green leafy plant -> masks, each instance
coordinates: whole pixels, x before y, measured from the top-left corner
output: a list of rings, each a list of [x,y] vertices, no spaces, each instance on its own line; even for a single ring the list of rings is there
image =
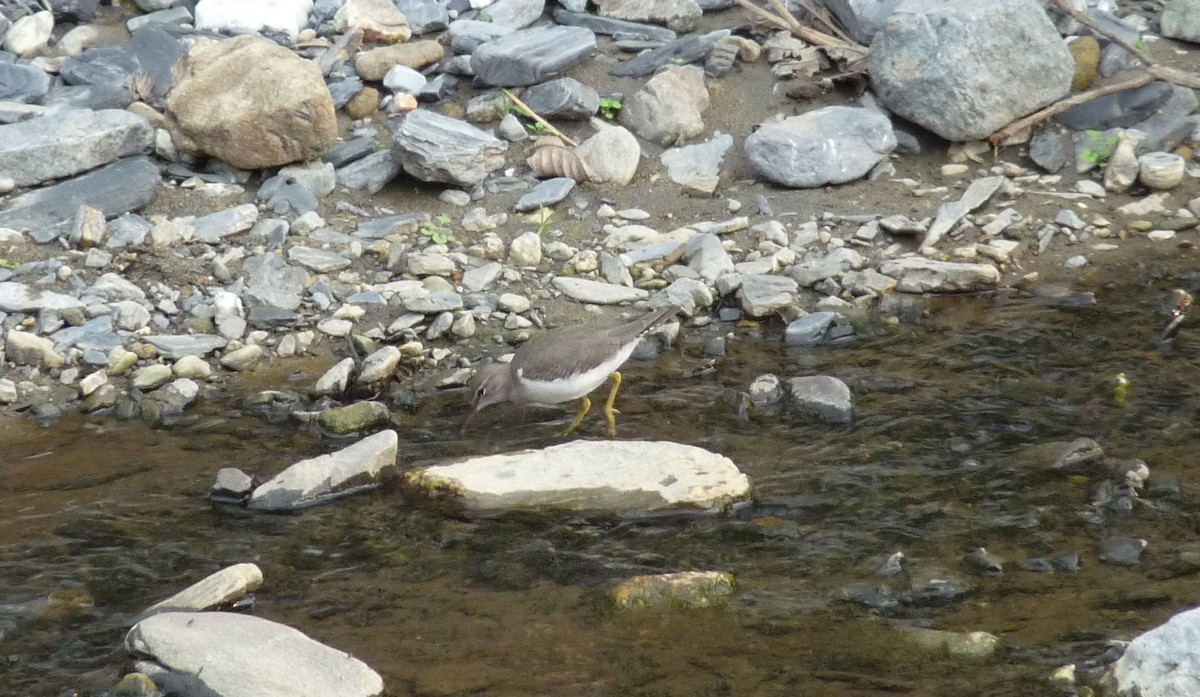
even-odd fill
[[[1087,140],[1080,152],[1080,158],[1089,164],[1101,166],[1105,164],[1111,155],[1117,143],[1117,137],[1105,135],[1104,131],[1089,130],[1084,133]]]
[[[1146,42],[1142,39],[1138,39],[1133,45],[1138,49],[1144,51],[1148,50],[1148,46]]]
[[[543,236],[549,229],[549,225],[554,215],[554,210],[546,209],[543,205],[539,205],[538,212],[539,225],[537,231],[536,231],[539,236]]]
[[[447,215],[442,214],[435,217],[432,221],[427,223],[421,227],[420,233],[430,239],[436,244],[445,244],[456,241],[456,240],[449,226],[453,220]]]
[[[514,111],[514,105],[510,99],[505,95],[501,95],[495,99],[492,102],[501,117],[503,117]]]
[[[614,120],[622,107],[622,102],[614,98],[602,97],[599,103],[600,112],[606,120]]]
[[[16,269],[20,267],[20,263],[10,260],[4,258],[0,258],[0,268],[9,269]]]
[[[545,125],[539,122],[531,122],[526,124],[526,127],[530,132],[539,134],[547,132],[547,129]]]

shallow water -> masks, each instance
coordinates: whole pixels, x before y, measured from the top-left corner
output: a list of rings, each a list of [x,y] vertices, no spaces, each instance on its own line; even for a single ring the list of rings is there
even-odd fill
[[[1044,677],[1057,665],[1098,659],[1108,638],[1127,638],[1196,603],[1200,578],[1178,562],[1179,551],[1200,550],[1194,483],[1200,478],[1197,420],[1200,335],[1187,325],[1174,346],[1159,350],[1152,342],[1165,317],[1154,312],[1194,253],[1187,250],[1160,269],[1135,265],[1096,276],[1098,305],[1088,310],[1062,310],[1023,294],[932,301],[920,326],[888,325],[873,338],[835,349],[787,349],[778,344],[778,325],[745,330],[713,373],[685,378],[702,360],[691,343],[651,364],[630,365],[620,401],[620,438],[666,438],[723,452],[756,482],[757,503],[729,518],[639,521],[571,516],[512,516],[487,521],[455,519],[384,490],[292,516],[253,516],[210,508],[204,497],[216,471],[226,465],[269,476],[296,460],[335,447],[289,422],[273,423],[211,403],[194,423],[164,430],[106,419],[69,418],[45,430],[26,420],[8,421],[0,448],[0,625],[4,631],[0,694],[57,695],[69,687],[92,692],[112,685],[125,667],[122,635],[137,611],[224,566],[253,560],[266,575],[253,610],[357,656],[382,673],[390,695],[844,695],[1053,694]],[[401,462],[552,444],[571,410],[498,409],[460,440],[461,396],[447,394],[401,417]],[[1033,469],[1016,455],[1031,444],[1094,437],[1112,457],[1142,457],[1152,469],[1151,486],[1130,515],[1102,513],[1089,504],[1092,486],[1109,480]],[[847,380],[856,394],[856,422],[844,429],[759,411],[740,421],[726,394],[766,371],[781,375],[832,374]],[[726,609],[615,613],[607,593],[631,574],[719,568],[736,574],[741,594]],[[969,585],[970,594],[938,607],[898,607],[888,616],[838,598],[853,581],[901,592],[907,582],[874,574],[875,564],[901,549],[911,576],[939,572]],[[891,620],[1000,635],[1005,646],[981,664],[911,648],[889,624]],[[1110,536],[1144,537],[1150,544],[1139,566],[1131,569],[1098,562],[1097,543]],[[1014,562],[1074,551],[1084,559],[1078,574],[1024,572]],[[962,562],[963,553],[981,545],[1008,561],[1001,577],[983,577]],[[1113,377],[1123,371],[1134,386],[1124,404],[1113,400]],[[282,374],[265,373],[243,390],[281,384]],[[599,438],[604,424],[593,414],[583,437]],[[1152,485],[1169,477],[1181,484],[1175,493]]]

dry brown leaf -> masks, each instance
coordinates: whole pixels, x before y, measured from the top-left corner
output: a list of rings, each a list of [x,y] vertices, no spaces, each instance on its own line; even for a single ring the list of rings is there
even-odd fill
[[[541,178],[550,177],[569,177],[580,183],[591,180],[591,175],[586,163],[580,156],[571,150],[561,145],[561,140],[559,145],[544,144],[536,148],[526,161],[533,171],[535,177]]]

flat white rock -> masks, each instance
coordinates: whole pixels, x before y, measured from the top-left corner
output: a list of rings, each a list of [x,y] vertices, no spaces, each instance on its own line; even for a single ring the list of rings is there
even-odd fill
[[[377,483],[381,472],[396,465],[398,438],[396,431],[386,430],[367,437],[339,451],[300,461],[291,466],[254,490],[247,505],[252,509],[263,510],[290,510],[320,503],[333,496]]]
[[[222,612],[164,612],[139,621],[126,635],[125,648],[134,656],[150,659],[137,662],[136,669],[149,675],[167,692],[183,694],[202,694],[228,697],[370,697],[383,692],[383,679],[366,664],[350,655],[317,642],[291,627],[253,616]]]
[[[590,441],[580,440],[541,449],[478,457],[412,470],[405,474],[406,488],[422,495],[453,495],[466,507],[476,510],[503,510],[517,508],[537,508],[648,513],[688,509],[716,511],[751,494],[751,480],[728,458],[694,446],[662,441]]]
[[[261,570],[254,563],[240,563],[222,569],[195,583],[172,596],[151,606],[144,612],[143,616],[171,610],[201,610],[233,602],[241,598],[261,585],[263,578]]]
[[[571,298],[581,302],[599,304],[615,304],[648,298],[649,293],[645,290],[574,277],[560,276],[553,279],[553,284],[555,288]]]
[[[295,41],[300,30],[305,27],[313,4],[312,0],[259,0],[253,3],[242,0],[201,0],[196,4],[194,24],[197,30],[226,31],[237,34],[254,33],[270,30],[278,31],[287,34],[291,40]]]

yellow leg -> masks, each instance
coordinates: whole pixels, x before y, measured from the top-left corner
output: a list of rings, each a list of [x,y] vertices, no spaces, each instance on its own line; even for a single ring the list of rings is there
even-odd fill
[[[614,408],[615,399],[623,378],[619,372],[614,372],[609,376],[612,383],[612,386],[605,404],[603,412],[608,425],[608,432],[610,436],[615,436],[616,432],[616,425],[615,414],[621,413]]]
[[[589,411],[591,407],[591,400],[586,396],[582,396],[580,402],[580,407],[574,420],[568,428],[564,431],[563,436],[570,435],[580,423]]]

